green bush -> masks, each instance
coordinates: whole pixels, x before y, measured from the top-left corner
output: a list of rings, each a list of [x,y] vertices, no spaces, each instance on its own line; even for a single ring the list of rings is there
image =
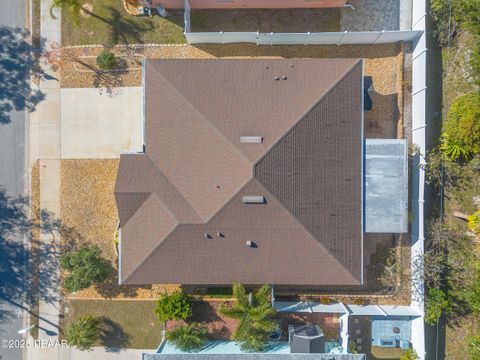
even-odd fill
[[[425,322],[430,325],[436,325],[443,313],[449,313],[450,305],[445,293],[439,289],[433,288],[428,291],[428,294],[426,303],[425,316]]]
[[[101,249],[95,245],[83,245],[76,251],[70,252],[61,256],[60,260],[61,268],[69,272],[64,282],[64,287],[67,292],[71,293],[88,287],[96,283],[104,281],[110,274],[111,268],[107,261],[101,257]]]
[[[111,52],[107,50],[102,50],[98,56],[97,55],[96,61],[97,65],[103,70],[108,70],[113,69],[116,63],[115,55]]]
[[[401,357],[400,360],[416,360],[419,358],[415,350],[414,350],[410,348],[404,351],[403,352]]]
[[[480,153],[480,91],[459,96],[455,99],[450,108],[445,122],[441,148],[444,154],[451,158],[466,157]]]
[[[480,359],[480,329],[477,329],[476,333],[469,334],[467,337],[469,359],[472,360],[476,360]]]
[[[183,351],[188,352],[197,351],[201,349],[206,346],[207,342],[207,329],[204,327],[199,327],[193,324],[188,324],[172,330],[166,333],[166,339],[170,342],[176,347]]]
[[[156,306],[155,311],[160,321],[165,322],[169,320],[184,320],[192,316],[191,298],[190,296],[179,291],[178,291],[171,294],[167,294],[162,296],[157,302]]]
[[[82,350],[87,350],[94,346],[96,342],[99,337],[101,329],[100,326],[100,320],[93,317],[89,315],[84,315],[76,321],[71,324],[67,329],[66,337],[67,341],[70,346],[75,346]]]
[[[468,217],[468,226],[471,231],[480,236],[480,210],[477,210],[476,212],[469,216]]]

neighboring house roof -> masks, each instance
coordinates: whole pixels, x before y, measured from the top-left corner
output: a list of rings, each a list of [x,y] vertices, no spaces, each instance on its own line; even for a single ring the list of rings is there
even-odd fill
[[[145,123],[146,145],[144,154],[125,154],[121,156],[115,192],[122,231],[121,244],[120,281],[127,284],[180,283],[187,284],[229,284],[235,281],[252,284],[352,285],[362,283],[362,166],[363,140],[362,61],[357,59],[281,59],[243,60],[145,60]],[[245,204],[243,196],[264,196],[264,204]],[[262,143],[241,143],[240,136],[261,136]],[[246,241],[252,241],[255,246],[247,247]]]

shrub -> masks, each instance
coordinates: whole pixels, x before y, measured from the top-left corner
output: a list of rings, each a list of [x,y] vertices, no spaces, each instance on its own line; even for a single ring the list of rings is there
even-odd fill
[[[276,328],[277,324],[270,318],[275,314],[275,310],[272,306],[269,297],[271,288],[267,285],[262,286],[256,293],[247,293],[243,285],[237,283],[232,286],[233,295],[236,299],[235,304],[231,307],[227,307],[223,304],[220,308],[220,313],[227,317],[239,320],[239,324],[233,334],[232,339],[240,344],[242,351],[254,352],[262,352],[269,341],[269,337]]]
[[[155,311],[160,321],[165,322],[169,320],[183,320],[188,318],[192,316],[191,298],[190,296],[179,291],[170,294],[166,294],[161,297],[157,302],[156,306]]]
[[[442,145],[442,151],[448,156],[452,158],[457,158],[461,156],[466,157],[476,154],[480,152],[480,91],[459,96],[455,99],[450,108],[447,117],[444,127],[444,131]]]
[[[450,305],[445,293],[439,289],[433,288],[428,291],[428,294],[426,303],[425,316],[425,322],[430,325],[436,325],[443,313],[449,313]]]
[[[74,322],[67,328],[67,332],[66,336],[69,346],[75,346],[82,350],[86,350],[91,348],[95,343],[99,337],[101,329],[100,328],[100,323],[99,319],[94,318],[90,315],[84,315]]]
[[[401,357],[400,360],[416,360],[419,358],[416,352],[416,351],[411,348],[408,349],[404,351],[403,352]]]
[[[479,334],[480,329],[475,333],[469,334],[467,337],[469,359],[471,360],[475,360],[480,359],[480,332]]]
[[[115,65],[116,62],[115,55],[111,52],[107,50],[102,50],[98,56],[97,55],[96,61],[97,65],[103,70],[108,70],[112,69]]]
[[[467,299],[470,307],[472,311],[475,315],[479,315],[480,313],[480,263],[479,263],[475,272],[474,278],[472,283],[467,290]]]
[[[111,268],[106,260],[101,257],[101,249],[95,245],[83,245],[78,250],[62,255],[60,259],[61,268],[69,272],[64,282],[64,287],[67,292],[71,293],[88,287],[95,283],[98,283],[103,281],[109,276]]]
[[[204,327],[198,327],[193,324],[188,324],[172,330],[166,333],[166,339],[179,349],[186,352],[190,352],[194,351],[199,350],[205,346],[207,342],[207,329]]]
[[[480,210],[477,210],[476,212],[469,216],[468,217],[468,225],[469,229],[475,233],[476,235],[480,236]]]

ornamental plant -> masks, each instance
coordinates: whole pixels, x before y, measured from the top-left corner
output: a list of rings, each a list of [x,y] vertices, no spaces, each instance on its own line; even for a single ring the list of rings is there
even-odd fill
[[[470,230],[474,232],[477,236],[480,236],[480,210],[477,210],[476,212],[469,216],[468,217],[468,226]]]
[[[235,283],[232,288],[234,296],[236,300],[233,306],[228,307],[223,304],[220,308],[220,313],[227,317],[239,320],[239,324],[232,335],[232,339],[240,344],[241,350],[249,352],[259,352],[263,351],[269,341],[269,337],[276,328],[276,323],[272,320],[275,310],[272,306],[269,298],[270,288],[268,285],[264,285],[255,293],[247,293],[243,285]]]
[[[207,342],[207,329],[204,327],[200,327],[194,324],[186,324],[186,325],[178,327],[166,333],[166,339],[176,347],[185,352],[190,352],[197,351],[201,349],[206,346]]]
[[[191,298],[190,296],[179,291],[177,291],[170,294],[166,294],[161,297],[157,302],[155,312],[161,322],[165,323],[169,320],[184,320],[191,317],[192,313]]]
[[[71,324],[67,329],[66,337],[69,345],[78,347],[81,350],[87,350],[93,347],[99,337],[101,329],[100,326],[100,320],[89,315],[84,315]]]
[[[480,154],[480,92],[474,92],[459,96],[455,99],[450,108],[444,126],[444,132],[442,136],[442,143],[441,148],[444,154],[452,159],[456,159],[460,157],[467,158],[471,155]]]
[[[76,251],[70,252],[61,256],[60,261],[61,268],[68,272],[64,282],[64,287],[67,292],[71,293],[88,287],[94,284],[102,282],[107,279],[111,272],[111,268],[109,264],[102,256],[101,249],[96,245],[83,245]]]
[[[115,54],[107,50],[102,50],[97,57],[96,60],[97,65],[103,70],[109,70],[113,69],[116,63]]]

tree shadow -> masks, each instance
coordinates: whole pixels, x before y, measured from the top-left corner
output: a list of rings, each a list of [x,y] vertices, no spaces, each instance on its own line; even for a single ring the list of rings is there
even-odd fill
[[[152,30],[154,26],[153,22],[146,18],[144,25],[140,25],[122,14],[122,13],[112,6],[106,7],[109,14],[108,18],[87,10],[83,10],[93,17],[109,25],[110,31],[109,41],[111,45],[122,44],[139,43],[139,44],[143,43],[143,33]]]
[[[130,336],[124,332],[123,328],[117,323],[110,319],[105,317],[100,317],[101,323],[102,331],[100,335],[100,340],[102,344],[106,349],[107,352],[119,352],[127,347],[129,343]]]
[[[4,188],[0,186],[0,277],[2,281],[0,289],[0,299],[27,311],[33,316],[38,317],[32,305],[42,301],[53,304],[59,300],[58,290],[60,286],[60,277],[58,273],[60,254],[72,245],[74,238],[62,243],[56,233],[62,233],[59,220],[47,211],[41,211],[41,221],[34,222],[29,219],[29,202],[27,197],[12,197],[6,193]],[[31,234],[35,231],[50,237],[49,241],[42,241]],[[15,315],[2,311],[0,315],[0,321]],[[54,323],[50,325],[57,327]]]
[[[0,91],[0,124],[7,124],[11,122],[11,113],[14,111],[34,111],[37,104],[45,98],[45,94],[38,89],[32,89],[30,80],[30,76],[39,76],[43,74],[38,61],[39,56],[42,52],[42,49],[37,50],[37,55],[34,56],[30,45],[27,40],[29,35],[28,32],[20,28],[16,28],[0,26],[0,52],[2,56],[0,60],[0,84],[2,84]]]

